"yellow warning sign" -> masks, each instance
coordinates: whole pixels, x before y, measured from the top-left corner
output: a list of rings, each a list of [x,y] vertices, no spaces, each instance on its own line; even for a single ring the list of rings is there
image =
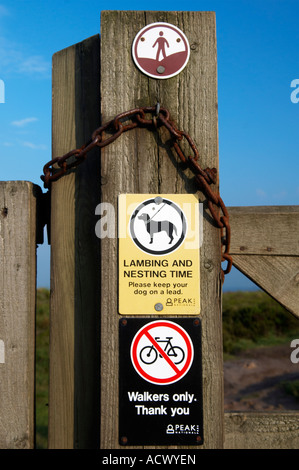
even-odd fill
[[[196,315],[200,313],[200,282],[199,251],[202,240],[202,206],[195,195],[185,194],[173,194],[169,195],[159,194],[124,194],[119,196],[118,217],[119,257],[119,314],[127,315],[161,314]]]

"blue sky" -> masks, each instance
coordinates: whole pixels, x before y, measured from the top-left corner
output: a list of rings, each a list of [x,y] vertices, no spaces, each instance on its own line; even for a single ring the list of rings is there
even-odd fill
[[[0,0],[0,79],[5,86],[4,100],[0,98],[0,142],[1,180],[28,180],[41,186],[40,177],[44,163],[51,159],[51,63],[53,53],[100,32],[100,10],[167,10],[215,11],[217,28],[219,128],[220,184],[221,195],[227,206],[274,205],[299,205],[298,155],[299,150],[299,83],[299,0],[217,0],[193,1],[181,3],[176,0],[160,2],[153,0],[150,5],[143,1],[126,3],[126,9],[123,2],[85,1]],[[38,248],[38,285],[48,285],[49,273],[48,263],[49,248],[45,245]],[[225,289],[244,288],[252,286],[234,272],[226,280]],[[298,83],[293,89],[290,84],[297,79]]]

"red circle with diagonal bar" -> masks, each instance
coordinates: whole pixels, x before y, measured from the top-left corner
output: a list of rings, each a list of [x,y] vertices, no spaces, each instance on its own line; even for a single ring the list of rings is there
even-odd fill
[[[146,381],[159,385],[167,385],[176,382],[184,377],[189,370],[192,364],[194,355],[193,344],[187,332],[179,324],[166,320],[160,320],[151,322],[142,327],[136,334],[131,345],[131,357],[132,363],[137,373]]]

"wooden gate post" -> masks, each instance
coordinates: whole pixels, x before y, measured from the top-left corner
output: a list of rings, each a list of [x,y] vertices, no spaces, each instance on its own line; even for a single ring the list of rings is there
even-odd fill
[[[101,110],[104,123],[119,113],[140,106],[153,106],[158,102],[169,110],[179,129],[183,129],[191,135],[199,149],[202,167],[218,167],[217,65],[216,50],[215,15],[209,12],[137,12],[110,11],[101,13]],[[163,133],[158,137],[142,128],[123,135],[111,145],[104,148],[101,155],[102,201],[110,203],[116,208],[118,195],[122,193],[195,193],[197,188],[192,184],[190,172],[183,171],[176,158],[163,138]],[[220,264],[220,234],[211,221],[211,217],[204,210],[203,245],[201,249],[201,281],[200,285],[202,326],[204,441],[204,448],[223,448],[223,380]],[[101,241],[101,394],[101,448],[110,449],[119,448],[118,441],[118,325],[119,317],[117,308],[117,239],[106,238]],[[167,80],[155,80],[144,75],[134,65],[131,54],[131,48],[135,35],[146,25],[155,22],[166,22],[178,26],[188,38],[191,48],[191,55],[187,67],[177,76]]]
[[[100,159],[96,148],[84,163],[52,185],[51,230],[51,312],[50,347],[49,448],[98,447],[105,449],[118,449],[118,324],[119,320],[117,292],[117,238],[102,238],[99,258],[100,240],[96,238],[95,227],[99,217],[94,214],[99,202],[111,203],[116,211],[118,195],[122,193],[196,193],[191,173],[180,165],[171,150],[164,132],[155,133],[136,128],[102,150]],[[153,106],[158,102],[169,110],[178,127],[192,136],[200,152],[201,167],[218,167],[217,65],[216,50],[215,17],[213,13],[189,12],[138,12],[113,11],[101,13],[101,66],[99,71],[99,38],[91,38],[56,54],[53,59],[53,158],[80,147],[90,139],[92,131],[98,127],[100,118],[103,124],[119,113],[141,106]],[[205,198],[199,195],[204,207],[203,245],[201,249],[201,268],[200,279],[202,331],[203,375],[204,448],[223,448],[223,381],[220,262],[220,231],[214,225],[206,209]],[[167,80],[156,80],[145,76],[134,65],[131,54],[132,42],[138,31],[146,25],[158,21],[175,24],[187,35],[191,48],[191,55],[187,67],[177,76]]]
[[[99,440],[99,333],[100,311],[99,305],[100,279],[99,241],[95,234],[95,226],[96,222],[95,209],[100,200],[99,178],[100,170],[99,152],[94,150],[83,165],[52,185],[51,193],[51,295],[50,318],[49,435],[49,448],[97,448]],[[80,43],[56,53],[53,58],[53,158],[64,154],[88,141],[92,131],[100,125],[99,77],[99,36],[94,36]]]
[[[29,182],[23,181],[0,182],[0,261],[1,265],[0,278],[0,424],[0,449],[32,449],[34,445],[34,416],[35,322],[36,276],[36,238],[38,197],[42,194],[40,188]]]

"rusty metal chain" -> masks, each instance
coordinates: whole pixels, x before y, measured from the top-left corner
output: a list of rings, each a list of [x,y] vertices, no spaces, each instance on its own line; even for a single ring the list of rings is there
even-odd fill
[[[212,190],[211,184],[217,184],[217,168],[211,168],[202,169],[199,164],[199,152],[193,140],[186,132],[179,130],[170,118],[169,111],[165,108],[158,105],[151,107],[142,107],[138,108],[118,114],[115,118],[103,125],[94,131],[89,142],[84,145],[79,149],[75,149],[60,157],[56,157],[44,165],[42,178],[45,188],[49,188],[51,184],[65,174],[71,169],[82,163],[87,157],[87,153],[96,147],[102,148],[112,143],[123,133],[138,127],[146,127],[154,129],[164,126],[169,132],[173,139],[173,146],[178,156],[182,162],[188,165],[194,174],[198,189],[206,196],[208,207],[217,227],[221,229],[221,262],[227,261],[227,265],[225,270],[222,269],[222,280],[224,280],[224,275],[230,272],[232,265],[232,258],[229,252],[231,235],[230,231],[229,216],[227,209],[219,194]],[[184,139],[187,141],[192,151],[192,155],[186,156],[179,143]],[[150,119],[145,115],[151,115]]]

